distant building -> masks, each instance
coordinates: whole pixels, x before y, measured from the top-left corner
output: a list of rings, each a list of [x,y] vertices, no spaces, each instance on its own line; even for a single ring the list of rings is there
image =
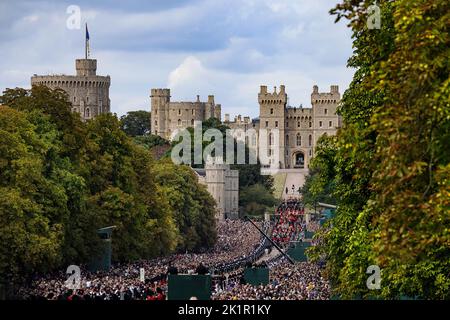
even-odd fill
[[[174,102],[170,101],[170,89],[151,89],[151,130],[153,134],[158,135],[165,139],[170,140],[172,133],[178,129],[183,129],[189,127],[194,127],[194,121],[204,121],[214,117],[221,120],[221,104],[215,104],[213,95],[208,95],[208,102],[201,102],[198,94],[196,102]]]
[[[314,154],[317,141],[323,134],[332,135],[336,134],[337,130],[341,125],[341,118],[335,113],[341,98],[338,85],[331,85],[330,92],[319,92],[318,86],[314,85],[311,97],[311,108],[288,106],[288,98],[284,85],[281,85],[278,92],[276,86],[271,93],[267,91],[267,86],[261,86],[258,94],[259,112],[259,118],[251,120],[250,118],[239,115],[231,122],[229,114],[225,114],[225,119],[223,124],[235,130],[234,136],[237,140],[245,142],[261,158],[259,141],[263,132],[268,135],[265,139],[268,145],[267,147],[268,157],[272,156],[274,152],[278,152],[277,157],[280,163],[276,164],[280,169],[307,168]],[[213,116],[221,120],[221,105],[214,105],[214,96],[209,96],[208,102],[200,102],[197,97],[197,102],[184,102],[176,103],[170,102],[170,89],[152,89],[152,132],[168,139],[173,131],[177,129],[183,129],[194,126],[194,121],[204,121]],[[278,141],[274,141],[275,137],[272,132],[278,129]],[[274,149],[272,145],[279,145],[278,151]]]
[[[97,59],[89,59],[86,48],[86,55],[85,59],[76,59],[76,75],[35,75],[31,77],[31,85],[44,85],[52,89],[60,88],[66,92],[72,105],[72,110],[80,114],[82,120],[89,120],[100,114],[110,112],[110,101],[109,96],[110,76],[96,76],[97,64]],[[85,44],[88,46],[88,42]]]
[[[217,204],[217,211],[216,216],[219,221],[227,218],[233,219],[237,219],[239,215],[239,170],[230,170],[230,165],[223,164],[221,158],[207,159],[204,169],[194,169],[198,176],[199,182],[207,186],[207,190],[215,200]]]

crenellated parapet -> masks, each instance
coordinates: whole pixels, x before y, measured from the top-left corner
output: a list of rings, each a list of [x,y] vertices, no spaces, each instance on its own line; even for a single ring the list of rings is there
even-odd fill
[[[110,107],[109,90],[111,82],[110,76],[102,76],[96,75],[97,60],[93,59],[76,59],[76,75],[35,75],[31,77],[31,85],[43,85],[52,89],[61,89],[66,92],[71,103],[73,111],[79,113],[83,120],[88,120],[100,114],[110,112]]]

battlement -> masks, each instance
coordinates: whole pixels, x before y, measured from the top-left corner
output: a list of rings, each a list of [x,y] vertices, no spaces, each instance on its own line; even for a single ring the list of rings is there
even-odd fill
[[[260,86],[260,91],[258,95],[258,100],[260,104],[283,104],[287,102],[287,95],[285,91],[285,87],[284,85],[280,85],[279,92],[277,92],[277,88],[275,85],[274,88],[273,93],[268,93],[267,90],[267,86],[263,85]]]
[[[339,86],[335,85],[330,86],[330,92],[319,92],[319,88],[316,84],[313,88],[313,92],[311,94],[311,99],[339,99],[341,95],[340,96],[339,90]]]
[[[153,88],[155,89],[151,89],[151,97],[170,97],[170,89],[162,88]]]
[[[89,76],[85,77],[81,76],[63,75],[47,75],[45,76],[35,75],[31,77],[31,85],[44,85],[50,87],[68,88],[85,87],[110,87],[110,76]]]

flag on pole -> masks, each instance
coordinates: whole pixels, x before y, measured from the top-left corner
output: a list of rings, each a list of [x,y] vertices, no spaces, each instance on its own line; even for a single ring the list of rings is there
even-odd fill
[[[85,48],[85,58],[88,59],[90,55],[89,38],[89,33],[87,25],[87,22],[86,24],[86,31]]]

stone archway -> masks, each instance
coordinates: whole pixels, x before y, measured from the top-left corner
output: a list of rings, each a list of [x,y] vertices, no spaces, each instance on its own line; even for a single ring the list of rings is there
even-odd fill
[[[302,151],[297,151],[293,153],[292,157],[293,157],[292,161],[293,165],[293,168],[304,169],[306,166],[306,160],[305,153]]]

